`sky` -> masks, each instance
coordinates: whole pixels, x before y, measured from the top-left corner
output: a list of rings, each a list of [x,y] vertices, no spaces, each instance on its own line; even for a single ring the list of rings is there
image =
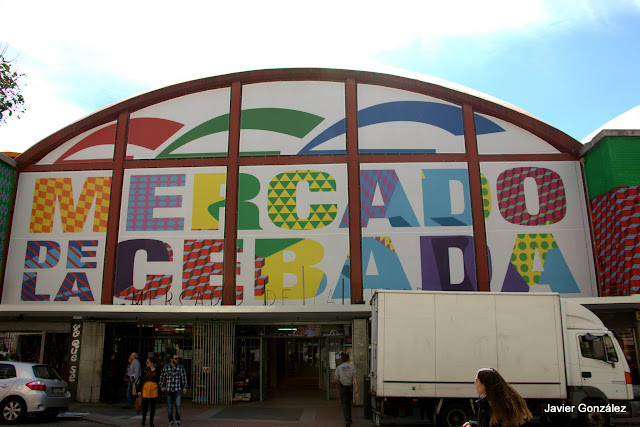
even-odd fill
[[[107,2],[68,1],[0,0],[0,42],[8,45],[7,57],[14,58],[21,77],[26,113],[0,124],[0,151],[21,152],[51,134],[100,109],[143,92],[197,78],[258,69],[297,67],[318,67],[375,71],[427,79],[431,76],[479,91],[517,106],[581,141],[607,122],[640,105],[640,0],[504,0],[392,1],[326,0],[322,2],[286,1],[172,1],[114,0]],[[635,128],[640,130],[640,114],[636,114]]]

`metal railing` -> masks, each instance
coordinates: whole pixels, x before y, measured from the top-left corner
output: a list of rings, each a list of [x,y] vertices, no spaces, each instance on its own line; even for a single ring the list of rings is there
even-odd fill
[[[233,386],[235,327],[233,322],[212,321],[208,322],[198,322],[194,324],[193,334],[194,344],[192,385],[193,383],[193,402],[200,404],[230,404],[232,400]]]

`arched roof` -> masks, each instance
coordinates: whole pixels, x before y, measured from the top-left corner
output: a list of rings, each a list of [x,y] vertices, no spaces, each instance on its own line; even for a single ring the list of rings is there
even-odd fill
[[[39,142],[17,157],[18,167],[22,169],[36,163],[48,153],[73,137],[100,125],[114,121],[124,112],[132,112],[157,103],[186,95],[222,87],[227,87],[235,83],[246,84],[281,81],[332,81],[345,82],[350,79],[360,84],[371,84],[404,90],[434,97],[454,104],[471,106],[474,112],[489,115],[509,122],[539,137],[561,152],[576,156],[581,144],[568,135],[515,106],[464,87],[443,81],[436,83],[394,75],[365,71],[313,68],[294,68],[290,69],[270,69],[235,73],[199,79],[176,84],[141,94],[104,108],[56,132]]]

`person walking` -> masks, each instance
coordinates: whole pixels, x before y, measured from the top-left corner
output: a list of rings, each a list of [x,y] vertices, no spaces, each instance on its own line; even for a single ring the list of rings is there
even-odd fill
[[[356,369],[353,365],[349,363],[350,356],[346,353],[343,353],[341,358],[342,362],[336,369],[334,373],[334,377],[336,381],[339,381],[340,385],[340,395],[341,403],[344,415],[344,419],[347,427],[351,425],[352,421],[351,414],[351,404],[354,394],[357,394],[358,390],[358,386],[356,376]]]
[[[127,380],[128,378],[126,397],[126,404],[122,407],[125,409],[131,409],[133,401],[133,395],[134,393],[133,388],[136,383],[140,377],[141,373],[141,366],[136,352],[132,352],[129,357],[127,361],[129,362],[126,373]]]
[[[478,421],[472,421],[465,423],[463,427],[491,427],[495,426],[508,427],[513,427],[523,425],[527,420],[533,417],[525,401],[512,386],[508,384],[498,372],[492,368],[483,368],[478,371],[476,376],[475,383],[476,390],[481,397],[476,403],[477,405]]]
[[[179,356],[173,355],[171,359],[171,363],[165,366],[160,377],[160,386],[162,391],[166,393],[168,409],[168,415],[169,427],[179,427],[181,422],[181,395],[186,392],[188,385],[186,372],[182,364],[179,363]],[[175,423],[174,420],[174,403],[175,405]]]
[[[148,409],[150,409],[149,418],[149,426],[154,427],[155,408],[158,396],[160,374],[159,373],[159,361],[154,357],[146,360],[146,368],[144,377],[142,383],[142,390],[138,394],[142,399],[142,417],[141,426],[145,426],[145,423]]]
[[[117,398],[117,388],[120,381],[121,383],[121,377],[117,373],[117,369],[116,354],[114,351],[111,355],[106,367],[106,376],[107,380],[106,384],[107,388],[106,399],[108,404],[111,404],[115,402]]]

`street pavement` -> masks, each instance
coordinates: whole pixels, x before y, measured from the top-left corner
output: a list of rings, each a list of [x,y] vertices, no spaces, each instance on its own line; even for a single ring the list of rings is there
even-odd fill
[[[265,426],[273,427],[284,426],[345,426],[339,400],[325,400],[320,397],[292,396],[285,398],[279,397],[263,401],[243,402],[235,402],[231,405],[207,405],[195,404],[187,399],[182,399],[181,426]],[[122,409],[122,403],[111,404],[101,403],[72,403],[68,411],[51,420],[29,418],[25,424],[36,425],[81,427],[101,425],[114,426],[140,426],[142,416],[133,409]],[[165,398],[156,408],[154,426],[165,427],[169,425]],[[364,411],[362,407],[353,407],[353,426],[371,427],[375,425],[369,420],[364,420]],[[145,424],[149,427],[149,418]]]
[[[340,401],[335,399],[327,401],[318,396],[300,395],[296,396],[270,398],[264,401],[242,402],[235,402],[231,405],[208,405],[196,404],[185,398],[182,402],[182,426],[264,426],[274,427],[285,426],[344,426]],[[61,414],[56,419],[28,418],[25,425],[41,425],[59,427],[86,427],[102,425],[111,426],[140,426],[141,416],[133,409],[122,409],[122,403],[109,404],[103,403],[72,403],[68,412]],[[160,427],[168,426],[166,398],[156,407],[155,426]],[[364,418],[364,411],[362,407],[353,407],[353,426],[373,427],[373,422]],[[611,422],[612,426],[640,426],[640,417],[634,418],[612,418]],[[542,426],[540,422],[531,422],[529,426]],[[149,419],[145,425],[149,426]]]

